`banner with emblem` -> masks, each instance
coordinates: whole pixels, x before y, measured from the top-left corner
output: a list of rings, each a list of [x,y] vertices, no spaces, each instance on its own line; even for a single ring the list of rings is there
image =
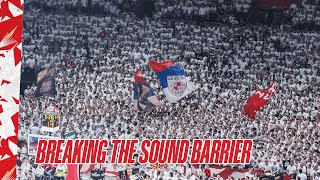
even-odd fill
[[[45,140],[52,139],[59,139],[59,137],[49,136],[45,136],[34,134],[28,134],[27,147],[28,147],[27,151],[28,155],[33,156],[36,154],[38,142],[41,139],[47,139]]]
[[[162,62],[158,62],[154,60],[150,60],[150,65],[153,70],[156,74],[160,81],[162,88],[162,90],[170,103],[173,103],[178,101],[189,94],[193,92],[196,88],[193,82],[189,81],[189,80],[185,73],[183,69],[179,67],[171,60],[167,60]]]

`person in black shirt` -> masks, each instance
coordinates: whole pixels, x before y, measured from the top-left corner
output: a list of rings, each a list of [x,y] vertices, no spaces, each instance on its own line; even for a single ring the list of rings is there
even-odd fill
[[[170,172],[170,176],[169,179],[171,180],[175,179],[174,178],[173,172]]]
[[[91,178],[95,180],[105,179],[104,178],[105,174],[104,173],[104,169],[95,168],[91,170]]]
[[[22,163],[22,162],[17,154],[16,158],[17,156],[17,166],[20,167],[21,167]]]
[[[132,168],[132,175],[138,174],[140,169],[140,163],[138,161],[138,154],[135,154],[133,157],[135,161],[134,166]]]
[[[140,172],[141,178],[146,179],[148,175],[146,174],[145,173],[143,170]]]

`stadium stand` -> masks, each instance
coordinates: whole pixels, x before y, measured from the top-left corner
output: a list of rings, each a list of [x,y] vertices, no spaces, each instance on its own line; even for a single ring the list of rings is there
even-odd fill
[[[305,174],[310,178],[316,179],[320,178],[320,45],[320,21],[319,0],[309,1],[293,4],[286,10],[288,23],[277,26],[262,24],[240,23],[236,16],[244,12],[246,20],[253,8],[253,1],[245,0],[229,1],[225,0],[211,1],[197,1],[185,0],[177,2],[170,0],[156,0],[154,17],[138,18],[129,11],[139,2],[121,1],[51,1],[32,1],[26,6],[24,21],[23,68],[34,74],[51,65],[56,66],[56,78],[57,96],[53,98],[45,97],[35,98],[36,82],[35,75],[26,81],[21,97],[19,129],[19,159],[20,163],[18,173],[20,177],[45,176],[44,167],[33,165],[33,156],[28,155],[27,139],[29,134],[63,137],[65,133],[76,130],[78,138],[128,139],[133,138],[144,139],[171,138],[202,139],[238,138],[255,139],[254,149],[251,163],[245,166],[230,166],[235,169],[256,169],[276,174],[282,177],[286,174],[293,177]],[[184,68],[191,80],[201,87],[194,92],[174,105],[168,104],[155,77],[148,64],[151,58],[159,60],[171,59]],[[132,107],[133,75],[137,64],[158,96],[165,105],[151,112],[144,113],[134,111]],[[277,85],[277,92],[268,105],[260,112],[254,121],[250,121],[243,117],[242,108],[247,98],[258,89],[265,89],[273,80]],[[177,179],[219,178],[210,173],[207,177],[204,168],[185,165],[171,165],[161,168],[160,176],[167,180],[171,174]],[[61,111],[61,123],[60,130],[54,133],[43,132],[40,127],[42,110],[50,105],[56,105]],[[141,173],[153,179],[155,170],[141,165]],[[217,23],[198,22],[199,19],[209,19],[215,17]],[[118,166],[117,170],[121,171],[125,168]]]

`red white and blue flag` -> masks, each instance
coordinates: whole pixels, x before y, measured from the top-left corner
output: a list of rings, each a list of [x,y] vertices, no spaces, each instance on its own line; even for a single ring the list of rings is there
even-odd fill
[[[264,90],[260,90],[254,93],[247,101],[243,109],[243,112],[246,117],[253,120],[254,119],[255,119],[257,113],[262,107],[266,106],[273,95],[275,94],[276,90],[276,86],[273,82],[268,88]]]
[[[183,69],[179,68],[172,60],[167,60],[163,62],[158,62],[154,60],[150,60],[150,65],[153,70],[156,74],[160,81],[162,88],[162,90],[166,96],[169,102],[172,103],[179,101],[182,98],[193,92],[196,88],[192,82],[188,80],[188,79]]]
[[[134,108],[138,110],[139,109],[146,111],[149,111],[156,106],[156,107],[160,107],[161,105],[161,103],[157,97],[154,93],[153,90],[147,82],[146,80],[141,73],[139,69],[136,69],[135,75],[134,78],[134,98],[133,102],[134,104]]]

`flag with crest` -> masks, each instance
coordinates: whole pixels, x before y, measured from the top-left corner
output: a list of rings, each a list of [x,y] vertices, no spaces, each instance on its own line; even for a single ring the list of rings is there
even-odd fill
[[[150,60],[150,65],[153,70],[156,74],[160,81],[162,88],[162,90],[170,103],[173,103],[178,101],[189,94],[193,92],[196,88],[193,82],[189,81],[189,80],[185,73],[183,69],[179,67],[171,60],[167,60],[162,62],[158,62],[154,60]]]

